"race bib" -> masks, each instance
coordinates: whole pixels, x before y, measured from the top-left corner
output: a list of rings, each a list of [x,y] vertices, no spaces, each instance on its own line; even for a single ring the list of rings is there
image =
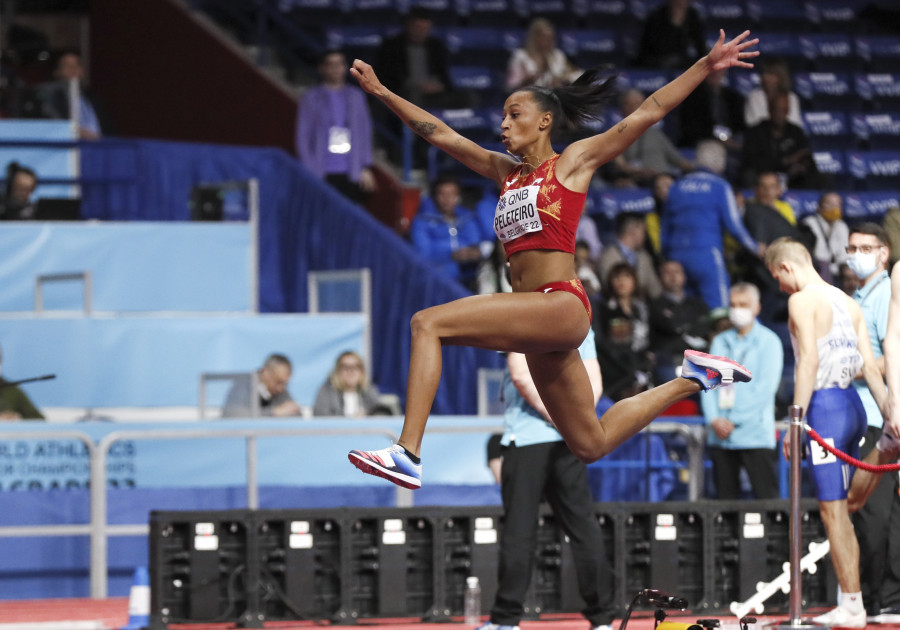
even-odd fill
[[[345,154],[349,152],[351,148],[350,132],[349,128],[338,126],[333,126],[329,128],[328,145],[329,152],[335,154]]]
[[[495,233],[502,242],[506,243],[515,239],[526,233],[541,231],[543,227],[537,208],[537,203],[540,179],[534,184],[529,186],[508,191],[501,196],[496,207],[494,222]]]

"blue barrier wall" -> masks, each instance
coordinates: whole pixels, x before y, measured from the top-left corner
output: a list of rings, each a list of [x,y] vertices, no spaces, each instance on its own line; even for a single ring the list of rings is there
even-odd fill
[[[257,178],[260,183],[260,310],[264,312],[303,312],[308,309],[307,272],[318,270],[371,268],[373,289],[372,374],[382,390],[405,395],[410,339],[408,321],[417,310],[465,296],[466,292],[458,285],[439,276],[404,241],[362,209],[343,198],[281,150],[141,141],[105,141],[82,144],[82,171],[86,180],[104,183],[83,186],[83,217],[110,220],[182,221],[189,218],[188,200],[191,187],[200,183]],[[498,367],[499,359],[495,353],[451,346],[444,351],[444,376],[434,404],[435,414],[476,413],[477,367]]]
[[[0,170],[5,178],[5,169],[10,162],[15,161],[34,170],[39,179],[66,179],[78,177],[79,171],[78,152],[71,147],[54,148],[9,146],[0,148]],[[75,126],[70,120],[32,120],[15,119],[11,120],[0,120],[0,141],[75,141],[77,137]],[[39,184],[34,193],[34,198],[47,197],[61,198],[77,196],[77,187],[57,184]]]
[[[245,223],[91,223],[18,222],[6,224],[0,232],[0,247],[3,263],[0,267],[0,311],[30,311],[34,308],[35,275],[90,270],[93,280],[93,309],[100,311],[247,311],[251,308],[251,272],[250,226]],[[80,282],[63,286],[53,283],[44,287],[45,309],[80,310],[82,303]]]
[[[57,379],[23,386],[39,406],[77,407],[170,406],[198,405],[198,379],[203,372],[248,372],[258,368],[269,353],[282,352],[291,358],[294,368],[289,389],[300,405],[312,405],[319,386],[325,381],[339,353],[347,349],[364,353],[365,318],[362,314],[322,315],[232,315],[215,316],[119,317],[62,318],[40,317],[0,318],[0,342],[3,348],[3,375],[11,380],[49,373],[57,373]],[[209,402],[218,406],[224,401],[225,386],[212,390]]]

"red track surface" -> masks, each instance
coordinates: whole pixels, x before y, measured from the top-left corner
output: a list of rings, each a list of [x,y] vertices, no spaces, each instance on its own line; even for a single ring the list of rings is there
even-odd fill
[[[71,622],[98,621],[106,628],[114,629],[126,625],[128,621],[128,598],[111,598],[104,600],[79,599],[30,600],[20,601],[0,601],[0,630],[4,624],[19,624],[36,623],[53,624],[52,630],[66,630],[72,626]],[[470,630],[471,626],[460,623],[421,623],[414,619],[364,621],[357,625],[374,630],[450,630],[454,628]],[[588,630],[587,622],[579,616],[568,615],[563,617],[543,619],[539,621],[525,621],[521,624],[522,630]],[[628,630],[652,630],[654,620],[644,612],[634,614],[628,625]],[[172,629],[201,630],[216,630],[234,628],[234,624],[191,624],[187,625],[172,625]],[[322,627],[308,622],[271,622],[266,624],[266,628],[305,628]],[[738,620],[729,615],[719,615],[722,630],[739,630]],[[750,626],[751,630],[763,630],[766,623],[785,620],[784,616],[760,617],[757,624]],[[708,614],[701,615],[671,616],[670,620],[693,622],[699,617],[718,617]],[[880,630],[900,630],[900,625],[869,625]],[[618,620],[613,626],[617,629]],[[336,626],[340,628],[353,626]]]

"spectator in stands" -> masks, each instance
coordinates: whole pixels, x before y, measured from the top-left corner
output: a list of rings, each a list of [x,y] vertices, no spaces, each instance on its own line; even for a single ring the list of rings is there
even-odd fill
[[[678,174],[692,170],[693,166],[688,160],[684,159],[672,142],[657,125],[649,128],[631,145],[623,153],[616,157],[611,167],[612,172],[609,176],[616,186],[650,186],[653,178],[662,173]],[[622,120],[627,117],[643,103],[645,96],[639,89],[628,89],[619,97],[619,109]]]
[[[398,35],[384,39],[376,54],[376,65],[379,69],[383,84],[404,98],[426,109],[455,107],[459,101],[459,92],[452,90],[449,74],[448,52],[442,40],[431,34],[433,22],[432,14],[426,7],[414,6],[408,11],[404,24],[404,30]]]
[[[562,50],[557,47],[554,27],[551,22],[544,18],[537,18],[530,23],[524,47],[514,51],[508,63],[506,82],[506,88],[511,91],[527,85],[535,85],[551,88],[570,83],[581,74],[581,70],[571,63]]]
[[[763,172],[757,177],[755,196],[747,201],[743,219],[747,231],[753,239],[765,246],[782,237],[788,237],[802,242],[812,249],[812,239],[798,229],[796,219],[791,206],[778,198],[782,190],[778,176],[771,172]],[[762,319],[767,322],[786,321],[787,313],[787,298],[758,257],[745,254],[743,261],[744,277],[759,287],[762,295],[763,312]]]
[[[751,186],[760,172],[770,171],[786,174],[788,186],[795,188],[819,188],[822,181],[813,157],[808,138],[802,128],[788,121],[789,94],[785,92],[779,92],[770,103],[771,118],[763,121],[748,129],[745,134],[741,160],[741,179],[745,186]]]
[[[729,318],[734,327],[716,336],[712,342],[710,353],[732,353],[727,356],[739,356],[754,375],[753,386],[745,389],[729,386],[700,397],[703,414],[709,430],[707,438],[708,451],[713,463],[713,472],[719,499],[732,500],[741,498],[740,470],[744,468],[749,478],[754,499],[779,498],[779,491],[776,470],[775,397],[781,383],[783,364],[783,346],[778,336],[755,319],[761,311],[760,294],[755,284],[739,283],[731,287]]]
[[[595,630],[608,630],[615,615],[613,572],[604,548],[602,535],[596,519],[585,464],[577,459],[563,441],[536,389],[524,354],[508,353],[507,358],[508,372],[503,384],[504,416],[504,432],[500,440],[499,470],[504,516],[504,524],[500,544],[497,593],[490,612],[490,619],[478,630],[507,630],[517,627],[524,613],[524,603],[535,564],[540,503],[545,498],[549,502],[555,516],[571,542],[578,590],[586,604],[583,613]],[[596,358],[593,332],[590,331],[578,350],[589,376],[595,406],[603,390],[600,368]]]
[[[691,349],[704,351],[708,346],[707,340],[709,332],[708,316],[710,310],[701,297],[687,295],[685,291],[686,277],[682,266],[678,261],[670,260],[661,264],[659,273],[662,287],[662,294],[649,302],[650,345],[656,357],[655,375],[657,382],[664,382],[674,377],[678,366],[685,350]]]
[[[725,72],[711,73],[701,85],[686,98],[679,110],[680,146],[694,147],[703,139],[717,139],[726,143],[726,147],[731,151],[739,151],[743,132],[745,128],[744,117],[744,97],[737,91],[724,85]]]
[[[839,265],[838,278],[837,286],[848,295],[852,296],[860,286],[860,280],[845,261]]]
[[[845,250],[848,244],[849,234],[849,229],[847,225],[842,219],[842,197],[836,192],[830,191],[822,194],[818,201],[816,213],[803,219],[802,224],[815,236],[815,243],[813,251],[813,259],[817,270],[824,280],[832,284],[837,284],[839,265],[847,259]]]
[[[337,50],[329,50],[320,57],[318,69],[322,81],[320,86],[308,89],[301,98],[298,109],[296,133],[296,150],[300,162],[356,203],[363,203],[366,194],[376,190],[376,181],[372,169],[372,121],[365,95],[358,87],[346,83],[348,65],[344,54]]]
[[[637,61],[638,66],[657,69],[682,69],[688,67],[697,56],[702,54],[707,48],[704,24],[697,10],[691,6],[690,0],[669,0],[648,14],[643,26],[643,30],[639,46]]]
[[[54,77],[58,83],[45,87],[45,113],[51,117],[65,119],[70,118],[71,109],[69,83],[74,80],[77,84],[76,118],[80,139],[93,140],[102,137],[102,128],[101,121],[102,109],[99,105],[95,96],[86,88],[84,80],[84,70],[80,53],[73,51],[66,51],[59,55],[54,71]]]
[[[576,241],[575,256],[575,267],[576,275],[582,283],[589,299],[594,306],[601,295],[602,286],[593,261],[590,256],[590,248],[586,241]]]
[[[18,386],[8,384],[12,382],[0,376],[0,421],[35,420],[43,420],[44,416],[36,407],[25,392]],[[0,348],[0,373],[2,373],[2,348]]]
[[[26,220],[33,219],[35,214],[35,205],[32,200],[32,196],[37,186],[38,179],[36,173],[31,169],[13,161],[7,165],[5,177],[6,181],[5,194],[0,203],[0,220]]]
[[[698,144],[696,159],[698,170],[679,179],[671,187],[665,213],[662,218],[661,241],[663,255],[682,264],[691,290],[695,295],[700,295],[711,309],[728,305],[729,279],[723,255],[723,230],[728,230],[748,252],[761,254],[763,249],[747,232],[742,222],[731,187],[721,176],[726,166],[726,149],[720,141],[708,140]]]
[[[355,352],[347,351],[339,355],[333,369],[328,378],[318,391],[313,410],[313,416],[341,416],[351,418],[373,415],[379,405],[379,394],[377,388],[370,384],[362,357]]]
[[[604,248],[598,263],[598,271],[601,278],[607,278],[613,268],[620,263],[625,262],[635,270],[639,295],[654,298],[660,295],[662,289],[654,268],[653,262],[651,257],[644,247],[646,236],[646,229],[643,218],[640,214],[622,212],[616,218],[616,241]]]
[[[589,257],[593,263],[597,263],[603,250],[603,246],[596,223],[592,217],[587,212],[587,204],[582,211],[576,231],[576,242],[581,241],[585,243],[589,249]]]
[[[645,215],[645,223],[647,239],[647,244],[654,259],[661,260],[661,220],[668,198],[671,187],[675,180],[672,176],[666,173],[662,173],[653,178],[651,187],[655,205],[654,210]]]
[[[900,258],[900,206],[894,205],[886,211],[882,224],[889,237],[891,249],[891,258],[890,263],[892,267]]]
[[[615,401],[647,389],[651,382],[650,375],[655,360],[649,349],[649,313],[647,305],[640,297],[638,280],[634,268],[626,262],[620,262],[612,267],[607,276],[604,291],[605,298],[598,309],[596,318],[600,333],[597,346],[598,355],[603,373],[608,375],[607,393]]]
[[[481,236],[477,216],[460,205],[461,195],[459,182],[452,176],[442,175],[433,183],[430,201],[424,202],[412,223],[410,233],[412,243],[423,258],[449,279],[458,281],[474,292],[478,266],[482,259]]]
[[[746,127],[753,127],[766,120],[771,119],[770,105],[773,99],[780,94],[788,94],[788,104],[787,121],[803,129],[799,97],[792,90],[792,84],[789,67],[783,59],[776,57],[765,57],[761,60],[760,69],[760,86],[750,91],[747,96],[744,106],[744,120]]]
[[[869,222],[856,225],[850,232],[847,250],[847,262],[862,284],[852,297],[860,306],[874,357],[883,367],[884,343],[886,338],[892,293],[891,281],[887,271],[889,256],[889,244],[887,234],[881,226]],[[860,575],[862,596],[873,616],[882,609],[881,586],[886,574],[886,560],[887,534],[891,531],[890,522],[892,503],[898,502],[895,479],[884,479],[866,505],[852,516],[860,550]],[[863,380],[858,378],[852,383],[863,404],[868,425],[860,446],[860,457],[866,457],[873,450],[882,433],[884,419],[871,393]],[[900,593],[895,594],[900,600]]]
[[[299,405],[293,400],[287,388],[292,372],[292,364],[285,355],[276,353],[269,356],[262,367],[256,372],[258,389],[254,393],[252,374],[235,379],[226,399],[222,412],[222,418],[245,417],[252,417],[254,411],[253,398],[257,396],[259,413],[263,416],[283,417],[298,416],[302,413]]]

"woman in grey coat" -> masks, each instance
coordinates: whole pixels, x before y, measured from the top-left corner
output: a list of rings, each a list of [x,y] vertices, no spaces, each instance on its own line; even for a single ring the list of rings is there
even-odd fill
[[[379,402],[378,389],[369,383],[362,358],[356,352],[346,351],[339,356],[328,379],[319,389],[313,411],[313,416],[330,416],[361,417],[370,415]]]

